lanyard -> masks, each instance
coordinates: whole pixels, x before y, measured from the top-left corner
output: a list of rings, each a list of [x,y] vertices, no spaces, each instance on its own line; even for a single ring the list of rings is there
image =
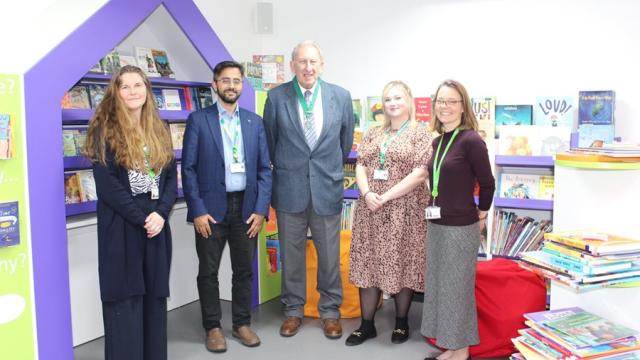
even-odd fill
[[[433,183],[432,196],[434,200],[435,205],[435,200],[439,194],[438,189],[440,173],[441,166],[444,159],[449,149],[455,138],[459,132],[459,128],[456,128],[452,136],[449,140],[441,157],[440,156],[440,161],[438,164],[438,156],[440,152],[442,143],[444,139],[444,136],[442,136],[437,149],[436,154],[434,158],[433,175]]]
[[[155,178],[155,173],[154,169],[150,166],[149,151],[147,145],[144,145],[143,148],[145,160],[145,166],[146,166],[148,170],[147,171],[149,176],[153,181]]]
[[[389,130],[385,131],[386,137],[385,135],[385,139],[381,144],[379,154],[379,159],[380,169],[383,169],[386,157],[386,153],[390,145],[394,139],[398,136],[408,127],[409,122],[408,120],[403,123],[403,125],[398,129],[399,130],[390,136]]]
[[[305,101],[304,96],[297,80],[294,75],[294,88],[297,94],[299,102],[302,107],[304,115],[307,120],[313,116],[313,111],[314,107],[317,97],[318,91],[317,91],[321,80],[322,79],[318,78],[315,86],[314,87],[312,98],[309,104]]]
[[[239,133],[240,121],[239,117],[234,116],[233,120],[229,122],[228,126],[225,126],[225,121],[223,116],[220,116],[220,125],[223,130],[227,135],[232,143],[232,156],[235,164],[239,162],[239,152],[238,148],[239,142]],[[233,136],[231,133],[230,127],[235,119],[235,126]]]

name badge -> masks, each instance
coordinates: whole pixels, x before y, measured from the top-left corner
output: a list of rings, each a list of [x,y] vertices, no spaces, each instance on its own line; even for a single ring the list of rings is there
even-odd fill
[[[389,173],[387,169],[375,169],[374,172],[374,179],[377,180],[382,180],[384,181],[388,180],[389,176]]]
[[[436,206],[428,206],[425,210],[425,218],[430,220],[433,219],[440,219],[441,217],[440,211],[440,207]]]
[[[231,163],[230,165],[230,169],[231,173],[245,173],[245,164],[244,162],[242,163]]]
[[[151,199],[155,200],[159,199],[159,191],[158,187],[154,185],[154,186],[151,187]]]

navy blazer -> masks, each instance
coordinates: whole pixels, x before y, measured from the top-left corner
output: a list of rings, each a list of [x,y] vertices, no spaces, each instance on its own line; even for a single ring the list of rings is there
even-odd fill
[[[149,213],[144,212],[135,202],[131,191],[127,169],[115,164],[114,154],[108,151],[106,165],[94,163],[93,168],[97,196],[98,248],[98,260],[101,296],[102,301],[118,301],[137,295],[149,293],[158,297],[169,297],[169,276],[171,253],[171,233],[168,218],[176,199],[176,160],[171,161],[161,172],[159,187],[160,197],[157,202],[155,211],[165,219],[164,228],[158,236],[148,240],[144,227],[145,220]],[[154,256],[157,260],[156,265],[154,284],[145,284],[143,270],[143,261],[145,254],[145,244],[149,240],[158,242]]]
[[[194,218],[208,213],[217,221],[222,221],[226,213],[227,201],[225,178],[224,151],[217,104],[191,113],[188,118],[183,140],[182,159],[182,176],[183,190],[188,209],[187,220],[192,222]],[[253,212],[267,217],[270,204],[272,182],[269,155],[264,126],[261,117],[240,107],[239,114],[243,139],[245,160],[246,184],[242,212],[245,222]]]

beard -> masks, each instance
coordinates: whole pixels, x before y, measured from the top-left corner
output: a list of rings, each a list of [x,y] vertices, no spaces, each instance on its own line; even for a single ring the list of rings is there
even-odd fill
[[[217,93],[219,99],[224,102],[228,104],[233,104],[237,101],[240,96],[240,93],[236,91],[231,91],[227,90],[222,92]]]

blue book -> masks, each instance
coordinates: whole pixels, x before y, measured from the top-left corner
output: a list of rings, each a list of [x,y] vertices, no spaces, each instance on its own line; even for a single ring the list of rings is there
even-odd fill
[[[0,247],[4,247],[18,245],[20,244],[19,222],[18,205],[18,201],[13,202],[0,203]]]
[[[604,91],[579,91],[579,111],[578,124],[614,125],[615,96],[615,92],[612,90],[608,90]]]
[[[612,144],[614,137],[614,125],[583,124],[578,127],[578,148],[601,147],[605,144]]]
[[[496,123],[496,134],[495,138],[499,138],[499,130],[501,125],[532,125],[532,115],[533,109],[532,105],[496,105],[495,109]]]

